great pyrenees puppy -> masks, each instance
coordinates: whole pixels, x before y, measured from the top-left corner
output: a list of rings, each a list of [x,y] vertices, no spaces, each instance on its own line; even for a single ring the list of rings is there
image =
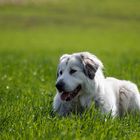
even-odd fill
[[[86,52],[79,52],[81,53],[67,54],[63,55],[60,59],[60,62],[58,66],[57,79],[56,83],[57,93],[54,98],[53,105],[53,107],[54,111],[58,113],[59,115],[64,116],[72,112],[80,112],[86,108],[89,108],[94,101],[95,105],[96,106],[97,106],[102,113],[111,113],[112,117],[119,116],[120,116],[126,113],[136,111],[140,112],[140,95],[137,86],[133,83],[129,81],[121,80],[119,80],[115,78],[109,77],[105,78],[105,77],[102,70],[103,69],[103,65],[101,61],[94,55],[90,53]]]

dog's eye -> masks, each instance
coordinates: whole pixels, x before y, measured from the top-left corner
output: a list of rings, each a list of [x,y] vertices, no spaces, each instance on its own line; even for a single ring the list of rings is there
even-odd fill
[[[62,69],[60,72],[60,75],[62,75],[63,71],[62,73]]]
[[[78,71],[74,69],[71,69],[70,72],[70,74],[72,74]]]

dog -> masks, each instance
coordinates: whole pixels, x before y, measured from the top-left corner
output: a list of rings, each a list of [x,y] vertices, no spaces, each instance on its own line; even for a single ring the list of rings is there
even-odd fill
[[[89,108],[92,104],[94,101],[95,107],[98,107],[101,112],[101,113],[105,114],[110,113],[112,117],[121,116],[127,113],[132,112],[140,112],[140,96],[139,91],[136,85],[136,84],[133,83],[129,81],[121,80],[115,79],[117,78],[109,77],[105,78],[103,71],[104,66],[100,59],[99,59],[94,55],[88,52],[78,52],[80,53],[69,54],[65,54],[60,58],[60,62],[58,66],[56,86],[57,90],[57,93],[54,98],[53,103],[53,110],[59,114],[61,116],[65,116],[73,112],[81,112],[87,108]]]

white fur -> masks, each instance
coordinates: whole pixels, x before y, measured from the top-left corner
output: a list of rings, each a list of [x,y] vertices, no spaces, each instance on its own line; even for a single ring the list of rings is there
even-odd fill
[[[136,111],[140,112],[140,95],[137,86],[133,83],[129,81],[121,80],[119,80],[115,78],[109,77],[105,78],[102,71],[103,67],[103,65],[101,61],[95,56],[87,52],[83,52],[81,53],[77,53],[70,55],[63,55],[60,59],[60,68],[64,71],[62,75],[58,77],[57,81],[58,81],[63,78],[66,84],[66,89],[69,91],[74,90],[78,84],[82,84],[82,88],[79,94],[73,100],[68,102],[66,101],[62,101],[60,97],[61,93],[57,92],[56,96],[54,98],[53,107],[54,111],[58,113],[60,115],[66,115],[71,112],[74,111],[80,112],[83,109],[90,107],[93,100],[97,105],[102,113],[110,113],[113,117],[122,115],[123,114],[127,112]],[[81,54],[88,58],[92,59],[98,66],[98,70],[96,71],[94,79],[89,78],[81,71],[79,67],[75,67],[78,71],[73,75],[69,75],[69,70],[71,66],[73,67],[76,65],[74,64],[78,61],[74,56],[82,55]],[[66,63],[65,61],[69,56],[69,60],[68,65],[64,64]]]

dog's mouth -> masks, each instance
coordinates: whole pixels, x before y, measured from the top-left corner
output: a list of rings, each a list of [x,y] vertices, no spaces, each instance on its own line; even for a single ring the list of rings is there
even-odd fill
[[[63,91],[62,90],[61,99],[64,101],[70,101],[75,97],[76,97],[81,89],[81,85],[77,86],[78,87],[74,90],[69,92]]]

